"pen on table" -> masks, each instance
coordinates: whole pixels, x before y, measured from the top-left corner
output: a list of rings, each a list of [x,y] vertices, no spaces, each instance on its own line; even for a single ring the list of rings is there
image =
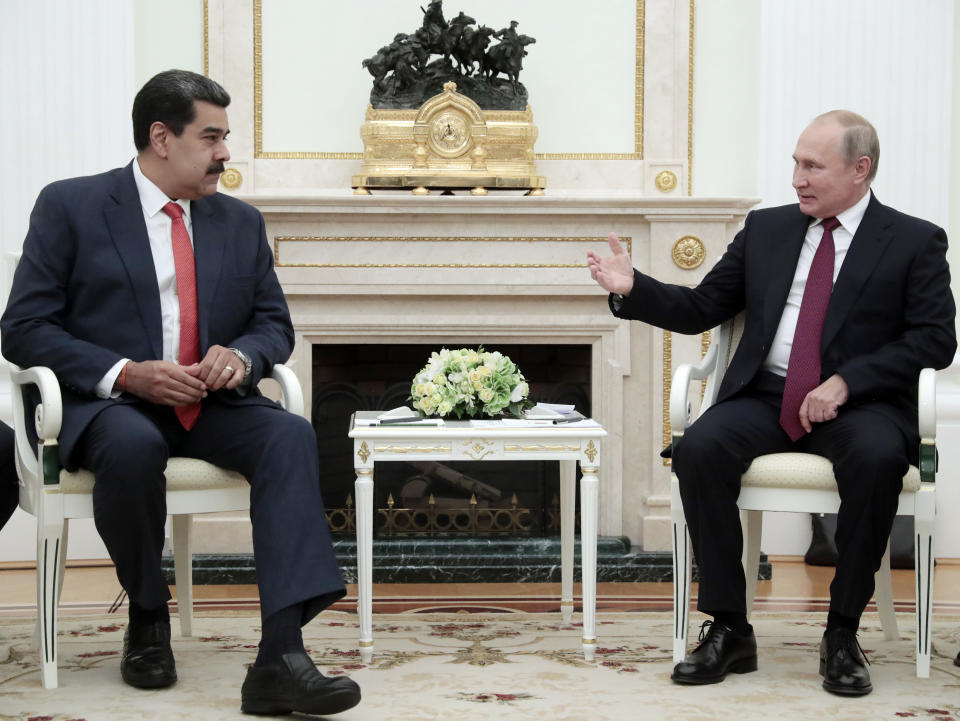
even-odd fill
[[[423,420],[423,418],[416,416],[411,416],[409,417],[400,417],[392,418],[378,419],[378,424],[408,423]]]

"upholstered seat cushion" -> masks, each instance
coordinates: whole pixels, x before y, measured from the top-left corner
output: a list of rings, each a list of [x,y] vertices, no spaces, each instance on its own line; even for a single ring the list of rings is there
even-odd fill
[[[170,459],[165,473],[168,491],[189,490],[218,489],[238,487],[247,487],[247,483],[243,476],[233,471],[228,471],[202,460],[189,458],[176,457]],[[92,493],[94,478],[92,473],[84,468],[76,472],[60,471],[60,488],[62,493]]]
[[[824,457],[805,453],[780,453],[760,456],[754,459],[747,471],[742,477],[742,486],[836,490],[836,485],[831,462]],[[911,465],[904,477],[903,490],[915,492],[920,488],[920,475],[917,467]]]

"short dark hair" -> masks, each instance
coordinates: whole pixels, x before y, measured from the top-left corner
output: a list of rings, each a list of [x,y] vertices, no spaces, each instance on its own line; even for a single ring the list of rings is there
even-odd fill
[[[163,122],[178,138],[183,132],[184,128],[196,119],[195,101],[200,100],[225,108],[230,104],[230,96],[224,88],[212,79],[190,71],[180,70],[168,70],[155,75],[140,89],[134,100],[132,114],[134,141],[137,150],[141,151],[149,145],[150,126],[155,122]]]

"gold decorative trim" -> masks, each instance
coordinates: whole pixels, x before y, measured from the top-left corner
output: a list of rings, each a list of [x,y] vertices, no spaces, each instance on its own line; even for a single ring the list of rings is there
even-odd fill
[[[675,189],[677,185],[677,177],[671,170],[663,170],[655,177],[655,186],[662,192],[669,192]]]
[[[689,46],[688,51],[689,57],[688,66],[688,136],[687,141],[688,145],[687,192],[688,196],[692,195],[693,137],[694,90],[694,61],[695,19],[695,0],[690,0],[689,15]]]
[[[504,446],[504,450],[508,452],[517,452],[521,451],[530,452],[555,451],[563,451],[576,452],[580,450],[579,445],[544,445],[538,444],[522,445],[508,444]]]
[[[597,639],[595,638],[591,638],[583,637],[582,642],[584,644],[589,645],[593,645],[597,643]]]
[[[499,243],[511,242],[518,243],[604,243],[607,239],[603,237],[499,237],[465,236],[460,237],[426,236],[421,237],[381,236],[275,236],[273,245],[275,267],[300,268],[310,267],[315,268],[532,268],[536,269],[557,268],[585,268],[585,263],[552,264],[546,263],[483,264],[401,263],[382,264],[370,263],[282,263],[280,256],[280,243],[295,242],[364,243],[393,242],[418,243],[430,242]],[[627,249],[628,254],[632,252],[632,236],[625,236],[620,239]]]
[[[635,62],[634,139],[634,151],[629,153],[537,153],[534,157],[539,160],[643,160],[644,53],[645,33],[645,0],[636,0]],[[363,160],[363,152],[264,152],[263,147],[263,116],[262,29],[262,0],[253,0],[254,57],[254,159],[310,159]]]
[[[230,167],[223,172],[220,177],[220,182],[223,187],[228,190],[235,190],[241,186],[243,182],[243,177],[240,171],[236,168]]]
[[[672,250],[672,259],[677,266],[685,270],[692,270],[700,266],[704,261],[706,254],[706,249],[704,244],[698,237],[690,235],[685,235],[678,239],[675,243]]]
[[[662,371],[663,375],[662,384],[663,397],[662,402],[662,447],[670,446],[671,438],[671,433],[669,407],[669,401],[672,377],[672,332],[663,330]],[[662,458],[662,465],[667,466],[671,464],[671,458]]]
[[[365,441],[363,441],[360,448],[357,453],[360,458],[362,463],[366,463],[371,454],[368,446]]]
[[[581,471],[584,476],[591,475],[597,475],[597,469],[590,467],[581,467]]]
[[[590,440],[584,452],[584,453],[592,464],[599,452],[593,441],[594,440]]]
[[[203,72],[205,76],[209,77],[209,0],[203,0]]]
[[[453,451],[449,445],[443,446],[398,446],[392,445],[376,446],[374,450],[378,453],[383,453],[385,452],[398,454],[417,453],[449,453]]]
[[[355,474],[358,476],[364,476],[364,477],[373,475],[373,471],[370,469],[355,469]]]
[[[367,641],[361,640],[358,642],[358,646],[362,648],[371,648],[375,645],[373,641]]]
[[[706,356],[712,339],[712,331],[708,330],[701,334],[701,359]],[[701,401],[704,396],[706,391],[707,379],[703,379],[701,382]]]
[[[463,442],[463,454],[474,460],[480,460],[496,451],[493,441],[485,440],[470,440]]]

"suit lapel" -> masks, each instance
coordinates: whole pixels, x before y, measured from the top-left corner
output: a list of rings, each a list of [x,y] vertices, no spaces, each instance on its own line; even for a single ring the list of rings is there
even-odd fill
[[[202,199],[191,203],[195,260],[198,288],[199,329],[201,353],[205,353],[209,346],[209,316],[217,290],[227,234],[223,218],[214,212],[212,204],[209,199]]]
[[[770,279],[764,299],[762,336],[768,346],[776,333],[786,302],[795,273],[799,257],[811,218],[800,212],[796,206],[792,206],[792,215],[784,225],[782,238],[771,237],[768,242],[780,252],[771,253],[768,263],[768,267],[763,269]]]
[[[841,327],[847,315],[860,294],[861,288],[873,272],[879,260],[892,237],[889,227],[891,222],[885,206],[881,204],[872,196],[864,216],[850,245],[833,289],[825,320],[821,341],[821,349],[827,348]]]
[[[143,215],[143,211],[133,175],[131,162],[120,174],[117,184],[104,208],[104,215],[110,235],[127,273],[145,330],[156,358],[162,358],[162,321],[157,277]]]

